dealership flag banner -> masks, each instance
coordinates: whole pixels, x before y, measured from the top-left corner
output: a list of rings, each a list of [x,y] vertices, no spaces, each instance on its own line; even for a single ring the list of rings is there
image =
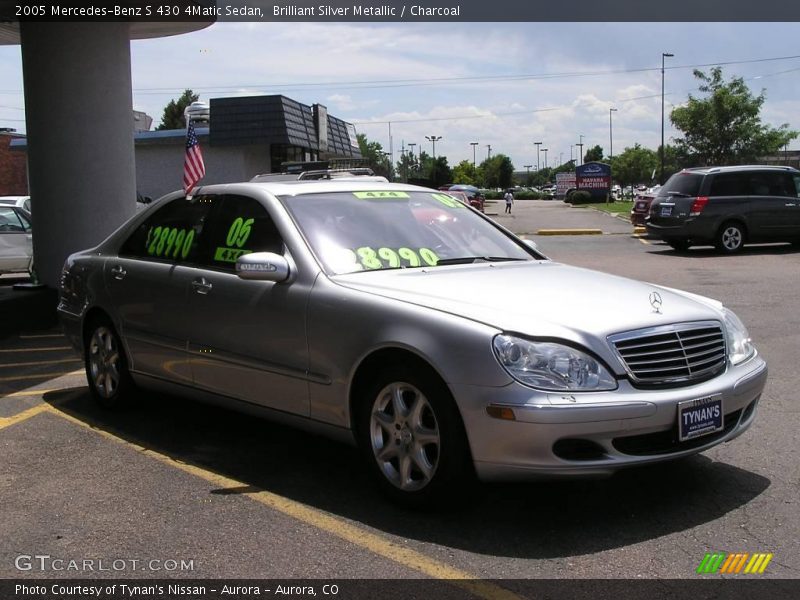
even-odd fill
[[[195,185],[205,174],[205,168],[201,150],[199,144],[194,128],[193,123],[189,120],[187,131],[186,148],[183,175],[183,186],[184,192],[188,197]]]

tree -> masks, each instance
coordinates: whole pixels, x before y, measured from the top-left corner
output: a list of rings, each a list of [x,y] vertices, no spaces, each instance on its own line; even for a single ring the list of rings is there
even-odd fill
[[[478,169],[473,165],[472,161],[463,160],[453,168],[452,173],[453,182],[458,184],[479,185]]]
[[[403,181],[407,181],[411,178],[416,178],[419,174],[419,163],[417,157],[410,152],[407,151],[402,153],[400,158],[397,163],[397,171],[403,179]]]
[[[633,148],[627,147],[622,153],[615,156],[612,160],[611,165],[613,178],[623,186],[649,182],[651,181],[653,171],[659,166],[659,156],[655,151],[642,147],[637,143]]]
[[[156,130],[174,129],[181,129],[186,128],[186,123],[184,117],[184,111],[187,106],[199,99],[199,95],[194,93],[191,89],[186,89],[180,97],[176,100],[171,100],[164,109],[161,123],[157,126]]]
[[[597,145],[587,150],[584,157],[584,162],[602,161],[603,157],[603,150],[601,146]]]
[[[366,159],[368,166],[378,175],[384,176],[391,180],[394,174],[394,169],[387,157],[387,155],[383,150],[382,145],[378,142],[370,142],[364,134],[357,134],[357,140],[362,158]]]
[[[756,161],[760,157],[776,153],[790,141],[798,137],[798,132],[789,129],[786,123],[776,128],[761,123],[760,112],[766,97],[764,89],[758,96],[754,97],[742,78],[734,77],[727,83],[723,81],[722,67],[714,67],[709,75],[699,70],[694,71],[694,76],[702,82],[698,90],[709,95],[705,98],[696,98],[690,94],[687,104],[673,109],[670,114],[670,119],[674,126],[683,133],[683,137],[676,140],[676,146],[694,165],[739,164]]]
[[[480,168],[483,174],[485,184],[487,188],[507,188],[512,186],[514,169],[513,164],[508,156],[501,154],[497,154],[481,162]]]

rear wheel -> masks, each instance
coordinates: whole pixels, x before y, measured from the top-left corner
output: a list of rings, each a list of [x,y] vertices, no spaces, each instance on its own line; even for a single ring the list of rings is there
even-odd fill
[[[417,507],[438,505],[472,480],[471,459],[461,418],[445,385],[434,375],[401,364],[383,370],[376,375],[361,399],[358,418],[359,444],[370,471],[384,493],[397,502]]]
[[[90,390],[93,397],[99,404],[107,408],[117,408],[125,404],[129,400],[134,388],[134,384],[128,369],[127,361],[121,341],[110,320],[104,317],[100,317],[93,320],[89,325],[86,332],[84,343],[85,368]]]
[[[676,251],[680,252],[684,252],[688,250],[691,244],[689,240],[685,239],[672,239],[667,241],[668,245]]]
[[[720,229],[717,235],[715,246],[720,251],[729,254],[737,252],[743,247],[745,239],[745,229],[739,222],[726,222]]]

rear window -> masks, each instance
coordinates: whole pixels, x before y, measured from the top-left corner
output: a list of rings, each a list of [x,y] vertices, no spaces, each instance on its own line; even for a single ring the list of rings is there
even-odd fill
[[[671,194],[675,195],[698,196],[700,191],[700,187],[703,180],[703,175],[694,173],[684,172],[680,172],[673,175],[658,191],[658,197],[661,198]]]

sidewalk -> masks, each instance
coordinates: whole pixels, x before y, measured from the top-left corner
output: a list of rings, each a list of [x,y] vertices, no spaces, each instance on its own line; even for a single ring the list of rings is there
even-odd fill
[[[499,200],[487,207],[487,213],[499,213],[491,216],[495,221],[519,235],[547,235],[541,230],[550,231],[550,235],[605,234],[633,234],[633,225],[607,213],[586,207],[574,207],[561,201],[551,200],[515,200],[511,216],[503,213],[504,207]]]

